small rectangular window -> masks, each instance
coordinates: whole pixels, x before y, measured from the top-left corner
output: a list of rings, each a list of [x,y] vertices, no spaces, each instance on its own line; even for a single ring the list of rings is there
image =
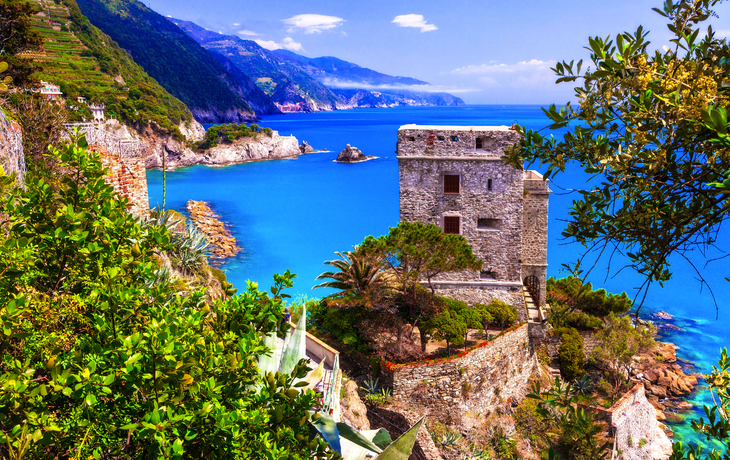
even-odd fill
[[[445,140],[445,137],[443,136],[438,136],[438,140],[443,141]]]
[[[451,136],[451,141],[455,141],[454,142],[458,141],[458,136]]]
[[[492,191],[493,186],[492,179],[488,179],[487,186],[488,191]]]
[[[444,193],[460,193],[460,175],[444,175]]]
[[[477,149],[481,149],[483,144],[483,142],[481,138],[477,138],[476,141],[476,147]]]
[[[444,216],[444,233],[449,234],[460,234],[460,217],[456,216]]]
[[[496,229],[496,230],[500,229],[502,225],[502,221],[500,219],[486,218],[479,218],[477,221],[477,228],[483,230],[491,230]]]

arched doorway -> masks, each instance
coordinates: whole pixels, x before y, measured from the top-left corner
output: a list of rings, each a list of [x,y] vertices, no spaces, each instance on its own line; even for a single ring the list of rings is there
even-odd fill
[[[523,284],[527,289],[534,301],[536,306],[540,306],[540,279],[536,276],[529,276],[524,279]]]

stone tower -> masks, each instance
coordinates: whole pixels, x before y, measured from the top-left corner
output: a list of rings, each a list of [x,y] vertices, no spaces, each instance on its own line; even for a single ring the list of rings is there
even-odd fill
[[[472,247],[473,251],[484,263],[481,272],[467,271],[445,275],[434,283],[439,294],[462,300],[470,304],[498,299],[517,307],[523,320],[522,286],[528,284],[544,305],[547,261],[547,221],[549,190],[547,182],[536,171],[522,171],[504,164],[501,159],[503,150],[519,141],[519,134],[505,126],[494,127],[430,126],[404,125],[398,131],[397,157],[399,161],[400,215],[402,221],[431,223],[441,227],[445,233],[457,233],[463,235]]]

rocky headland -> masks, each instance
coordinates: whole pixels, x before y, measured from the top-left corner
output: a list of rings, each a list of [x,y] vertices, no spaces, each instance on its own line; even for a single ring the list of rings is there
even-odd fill
[[[371,155],[367,157],[362,151],[355,147],[353,147],[348,143],[345,148],[339,153],[337,159],[334,161],[342,163],[355,163],[359,162],[366,161],[375,157]]]
[[[210,259],[224,259],[234,256],[243,250],[237,244],[236,240],[226,226],[204,201],[189,200],[186,205],[188,213],[197,230],[205,234],[210,250]]]
[[[189,123],[183,123],[178,127],[184,139],[180,139],[153,123],[143,127],[129,127],[115,120],[108,120],[97,129],[86,137],[94,136],[95,142],[110,145],[133,141],[138,143],[138,152],[144,161],[146,169],[162,169],[164,154],[165,168],[169,170],[201,164],[209,166],[224,166],[246,162],[275,159],[294,158],[304,153],[315,153],[314,149],[307,143],[300,144],[294,136],[281,136],[274,130],[271,136],[262,133],[253,138],[241,138],[229,143],[223,143],[205,150],[197,150],[192,147],[193,142],[202,140],[205,135],[205,130],[201,124],[194,120]]]

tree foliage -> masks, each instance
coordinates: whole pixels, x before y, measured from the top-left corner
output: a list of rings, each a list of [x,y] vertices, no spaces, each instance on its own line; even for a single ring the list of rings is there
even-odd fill
[[[427,281],[433,294],[434,292],[432,280],[443,273],[465,270],[479,270],[483,262],[475,257],[471,248],[462,235],[444,234],[438,226],[416,222],[401,222],[395,227],[391,227],[388,234],[377,238],[369,236],[364,240],[361,246],[364,253],[374,255],[396,274],[403,293],[415,296],[416,285],[422,280]]]
[[[31,18],[37,11],[30,2],[19,0],[4,0],[0,5],[0,53],[9,65],[8,75],[18,84],[26,84],[31,74],[40,68],[27,59],[16,56],[23,52],[40,48],[43,41],[39,33],[32,29]]]
[[[275,275],[271,295],[260,292],[252,282],[244,294],[206,305],[200,292],[184,298],[175,295],[168,277],[161,276],[156,251],[167,249],[171,240],[165,226],[141,225],[126,211],[126,204],[103,179],[104,171],[98,158],[87,151],[83,140],[52,152],[64,174],[55,186],[36,176],[28,177],[25,190],[16,188],[3,198],[0,214],[5,219],[0,251],[0,456],[4,458],[276,458],[295,459],[328,458],[334,456],[320,437],[310,438],[308,411],[316,405],[315,392],[299,390],[295,380],[307,374],[305,363],[299,362],[290,374],[270,373],[261,377],[256,366],[257,358],[268,350],[261,338],[272,331],[285,332],[281,289],[291,286],[293,274]]]
[[[591,414],[578,405],[577,394],[574,386],[570,384],[563,384],[557,377],[549,389],[542,391],[539,382],[535,383],[527,397],[537,402],[536,413],[540,416],[535,422],[545,430],[540,434],[543,438],[539,444],[552,446],[546,456],[552,460],[557,458],[573,460],[600,460],[609,458],[610,452],[610,443],[600,435],[604,428],[599,424],[594,422]]]
[[[653,335],[656,330],[651,326],[643,326],[635,327],[628,315],[620,317],[611,313],[607,318],[603,329],[595,335],[596,345],[590,355],[601,366],[609,371],[614,381],[614,397],[618,394],[623,383],[628,382],[634,365],[634,357],[639,354],[653,349],[656,345]]]
[[[727,137],[728,122],[726,111],[730,94],[730,49],[726,40],[718,39],[710,26],[703,35],[700,25],[713,15],[711,8],[721,0],[667,0],[657,12],[668,19],[668,27],[673,35],[670,46],[654,51],[643,28],[606,38],[596,37],[588,39],[592,65],[585,70],[581,62],[561,62],[556,65],[557,82],[583,82],[575,91],[580,104],[543,110],[552,123],[546,128],[568,131],[558,139],[521,126],[521,149],[510,154],[509,162],[517,166],[520,159],[547,165],[546,179],[564,171],[569,164],[577,163],[594,179],[573,203],[568,224],[562,234],[603,255],[618,253],[626,256],[630,267],[645,277],[638,295],[653,282],[662,283],[670,278],[670,256],[685,257],[695,250],[703,250],[716,243],[719,226],[728,216],[727,188],[708,185],[722,179],[730,167],[730,144]]]
[[[558,349],[558,357],[560,364],[561,375],[568,381],[575,381],[585,374],[585,367],[584,340],[575,328],[570,328],[562,334],[561,343]]]

